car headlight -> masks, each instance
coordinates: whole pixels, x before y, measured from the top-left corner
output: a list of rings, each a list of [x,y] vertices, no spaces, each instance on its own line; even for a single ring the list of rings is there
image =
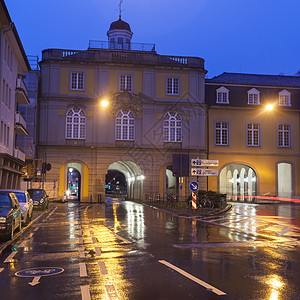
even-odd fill
[[[41,198],[40,203],[43,203],[44,201],[44,199],[42,199]]]
[[[0,223],[5,223],[6,221],[6,217],[0,217]]]

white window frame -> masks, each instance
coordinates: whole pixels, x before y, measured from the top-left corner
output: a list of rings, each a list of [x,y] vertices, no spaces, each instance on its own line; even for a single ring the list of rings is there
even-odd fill
[[[165,88],[166,95],[176,96],[180,95],[181,85],[181,83],[180,76],[166,76],[166,90]]]
[[[257,89],[253,88],[247,92],[248,94],[248,104],[251,105],[260,105],[260,93]]]
[[[171,111],[166,113],[163,119],[163,138],[164,142],[182,142],[182,118],[180,114],[176,112]]]
[[[115,127],[115,140],[135,141],[135,117],[132,111],[128,110],[121,110],[116,114]]]
[[[286,90],[282,90],[284,91],[279,92],[279,106],[291,106],[291,96],[290,98],[291,93]]]
[[[66,116],[66,124],[65,135],[66,139],[78,139],[82,140],[86,138],[86,115],[84,111],[80,108],[76,107],[72,107],[67,111]]]
[[[246,143],[247,147],[260,147],[261,145],[261,123],[257,122],[247,122],[246,125]],[[253,128],[256,127],[257,125],[257,128]],[[248,127],[251,126],[251,128]]]
[[[229,104],[229,90],[223,86],[219,88],[216,91],[216,103],[221,104]]]
[[[218,146],[229,146],[230,136],[230,125],[229,121],[223,120],[215,120],[215,124],[214,129],[215,145]],[[220,126],[217,125],[221,124],[220,125]]]
[[[280,148],[291,148],[292,146],[292,124],[290,123],[278,123],[277,126],[277,147]]]
[[[71,72],[70,70],[70,90],[75,91],[84,91],[85,89],[85,72],[83,71],[76,71],[72,70]]]
[[[134,84],[133,86],[134,80],[134,75],[132,74],[126,73],[120,73],[119,76],[119,92],[126,92],[124,91],[130,92],[130,93],[134,91]]]

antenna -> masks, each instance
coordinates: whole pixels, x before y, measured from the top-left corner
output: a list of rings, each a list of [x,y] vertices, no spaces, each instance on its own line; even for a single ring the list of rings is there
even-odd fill
[[[120,0],[120,2],[118,6],[119,6],[119,17],[121,20],[121,16],[123,9],[122,11],[122,6],[123,0]]]

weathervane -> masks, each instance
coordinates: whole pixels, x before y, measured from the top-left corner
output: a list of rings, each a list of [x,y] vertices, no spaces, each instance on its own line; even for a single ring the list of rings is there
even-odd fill
[[[119,6],[119,16],[121,20],[122,9],[122,6],[123,0],[120,0],[120,2],[118,6]]]

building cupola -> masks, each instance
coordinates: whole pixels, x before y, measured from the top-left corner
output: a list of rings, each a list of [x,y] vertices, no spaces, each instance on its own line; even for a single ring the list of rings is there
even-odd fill
[[[133,34],[132,32],[129,24],[121,19],[121,5],[122,1],[121,0],[119,7],[120,5],[120,10],[119,19],[116,21],[112,22],[109,29],[107,33],[109,45],[110,50],[111,49],[121,49],[130,50],[131,46],[131,39]]]

